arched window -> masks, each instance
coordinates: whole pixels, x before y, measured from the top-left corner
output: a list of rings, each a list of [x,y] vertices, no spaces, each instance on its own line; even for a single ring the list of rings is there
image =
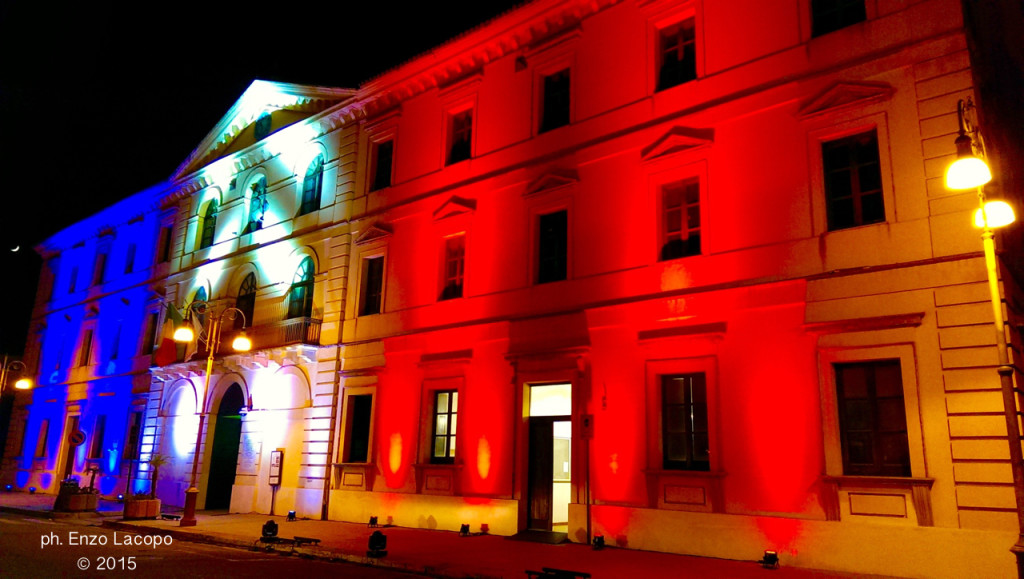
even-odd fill
[[[265,177],[261,176],[250,186],[250,195],[249,214],[248,221],[243,233],[247,234],[258,230],[262,228],[263,221],[267,208],[267,200],[266,181]]]
[[[303,190],[300,208],[299,215],[304,215],[315,211],[320,208],[323,174],[323,166],[324,160],[322,155],[318,155],[309,166],[306,172],[303,184]]]
[[[315,269],[312,258],[306,257],[295,272],[289,294],[288,319],[304,317],[311,317],[313,301],[313,290]]]
[[[218,203],[215,198],[208,203],[203,215],[202,228],[199,249],[204,249],[213,245],[216,227],[216,223],[218,207]]]
[[[244,324],[249,327],[253,326],[255,303],[257,288],[256,275],[250,272],[243,280],[236,299],[235,307],[239,309],[244,315],[244,323],[241,316],[235,317],[235,329],[241,329]]]

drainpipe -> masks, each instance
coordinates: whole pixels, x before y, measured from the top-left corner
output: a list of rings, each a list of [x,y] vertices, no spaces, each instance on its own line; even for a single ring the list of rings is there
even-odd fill
[[[331,484],[333,474],[334,444],[337,434],[336,429],[338,410],[338,400],[340,385],[341,359],[341,352],[342,348],[340,344],[334,345],[336,353],[331,404],[330,424],[329,429],[330,434],[328,442],[323,488],[321,520],[328,521]]]

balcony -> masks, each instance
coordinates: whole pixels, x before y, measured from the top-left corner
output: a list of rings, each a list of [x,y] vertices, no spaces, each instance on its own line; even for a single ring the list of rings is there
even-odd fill
[[[252,351],[296,344],[319,345],[322,320],[313,318],[304,317],[283,320],[247,328],[246,332],[252,343]],[[218,354],[223,355],[229,355],[235,353],[230,345],[237,331],[230,327],[224,327]],[[205,357],[205,348],[200,348],[200,356]]]

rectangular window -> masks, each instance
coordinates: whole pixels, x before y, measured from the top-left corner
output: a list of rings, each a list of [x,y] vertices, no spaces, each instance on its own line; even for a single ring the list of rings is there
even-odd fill
[[[84,331],[79,353],[78,366],[86,366],[90,364],[92,359],[93,333],[93,329],[88,329]]]
[[[371,315],[381,313],[383,284],[384,262],[384,256],[363,259],[361,302],[358,315]]]
[[[142,424],[142,412],[135,412],[129,414],[127,430],[125,438],[125,442],[122,454],[123,460],[135,460],[138,458],[139,444],[141,438]]]
[[[822,143],[822,154],[827,211],[828,229],[832,231],[885,221],[878,143],[876,129],[866,132]]]
[[[157,344],[157,340],[159,329],[159,313],[155,312],[152,312],[148,315],[141,355],[145,355],[152,354]]]
[[[364,463],[368,461],[373,394],[348,396],[348,400],[346,449],[344,462],[351,463]]]
[[[105,432],[106,415],[98,415],[95,420],[91,437],[90,449],[88,458],[93,459],[99,459],[103,458],[103,439]]]
[[[94,263],[92,283],[93,286],[102,284],[104,280],[106,267],[107,254],[103,252],[97,252]]]
[[[170,260],[172,235],[172,230],[171,226],[165,226],[160,229],[158,244],[158,263],[164,263]]]
[[[133,272],[134,268],[135,256],[137,249],[137,243],[130,243],[127,247],[126,253],[124,273],[128,274]]]
[[[47,456],[48,444],[47,437],[48,439],[49,419],[44,419],[40,421],[40,427],[34,456],[37,458],[44,458]]]
[[[541,133],[569,124],[570,120],[570,69],[568,68],[543,77],[543,97],[541,101],[541,121],[539,129]]]
[[[119,355],[119,349],[122,329],[123,325],[123,321],[119,320],[116,328],[115,329],[113,343],[112,341],[109,358],[111,360],[116,360]]]
[[[435,392],[434,418],[433,425],[433,439],[431,459],[432,463],[450,464],[454,462],[456,443],[458,392],[454,390]]]
[[[538,258],[537,283],[544,283],[567,279],[568,234],[567,227],[567,210],[561,210],[552,213],[541,215],[539,219],[538,234]]]
[[[661,376],[662,402],[662,426],[663,468],[667,470],[689,470],[708,471],[710,467],[707,390],[705,373],[693,373]]]
[[[440,299],[442,300],[463,297],[463,285],[465,262],[465,235],[458,235],[445,239],[445,252],[443,268],[443,287]]]
[[[76,286],[78,274],[78,267],[76,266],[71,269],[69,285],[69,293],[74,293],[76,289]]]
[[[393,155],[394,153],[394,140],[387,140],[373,145],[371,174],[372,176],[372,183],[370,191],[374,191],[392,186]]]
[[[852,25],[866,20],[865,0],[811,0],[812,20],[812,36],[817,37]]]
[[[701,254],[700,197],[700,180],[693,179],[667,185],[662,188],[662,226],[661,257],[662,261]]]
[[[662,28],[659,32],[657,90],[663,90],[697,79],[696,55],[695,19],[691,17],[673,25]]]
[[[453,164],[471,158],[472,154],[471,148],[472,136],[473,110],[469,109],[451,115],[449,127],[449,143],[447,160],[446,164]]]
[[[901,368],[899,359],[861,363],[834,364],[844,475],[909,477],[911,475],[907,426],[903,392]]]

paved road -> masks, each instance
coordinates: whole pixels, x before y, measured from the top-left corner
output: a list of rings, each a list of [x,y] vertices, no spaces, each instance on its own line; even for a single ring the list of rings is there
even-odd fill
[[[257,552],[178,541],[160,545],[144,544],[146,540],[153,542],[156,538],[105,529],[83,520],[53,521],[8,513],[0,513],[0,579],[75,577],[94,578],[128,577],[163,578],[197,578],[257,577],[271,579],[278,577],[404,579],[422,576],[346,563],[315,561],[272,553]]]

